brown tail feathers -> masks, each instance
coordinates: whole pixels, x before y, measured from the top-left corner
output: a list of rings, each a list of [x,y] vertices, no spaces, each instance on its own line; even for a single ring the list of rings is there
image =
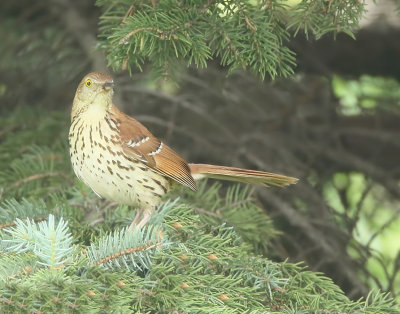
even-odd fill
[[[223,180],[236,181],[251,184],[259,185],[267,187],[272,186],[277,186],[281,187],[296,183],[298,180],[297,178],[266,172],[261,171],[244,169],[232,167],[219,166],[206,164],[189,164],[193,178],[196,179],[200,179],[206,177]]]

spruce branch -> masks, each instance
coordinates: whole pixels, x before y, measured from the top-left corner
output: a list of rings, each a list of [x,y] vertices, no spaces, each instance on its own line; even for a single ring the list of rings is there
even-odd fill
[[[151,267],[151,258],[155,251],[165,245],[165,242],[162,235],[162,229],[149,225],[141,229],[129,230],[126,228],[109,234],[102,237],[88,247],[86,253],[91,263],[95,265],[101,265],[109,269],[125,267],[125,268],[136,271],[142,271]]]
[[[292,75],[295,64],[294,54],[287,46],[290,36],[288,29],[294,29],[296,35],[302,28],[306,34],[312,33],[318,38],[329,32],[344,32],[352,36],[352,31],[356,28],[364,10],[364,3],[360,1],[327,1],[323,0],[303,1],[293,7],[287,6],[279,0],[254,2],[239,0],[229,2],[223,1],[194,1],[186,2],[162,1],[156,4],[140,3],[129,1],[122,3],[115,0],[98,0],[97,4],[105,9],[100,22],[102,45],[106,52],[109,63],[114,69],[128,68],[130,72],[133,65],[140,69],[149,60],[155,72],[165,76],[173,75],[182,60],[189,66],[204,67],[213,59],[218,59],[221,65],[228,67],[229,73],[237,69],[248,69],[263,79],[267,74],[271,77]]]
[[[23,197],[20,202],[14,199],[5,200],[0,203],[0,229],[13,226],[15,225],[15,221],[17,218],[21,219],[30,218],[37,222],[46,219],[50,212],[43,200],[33,201],[29,201]]]
[[[33,311],[102,311],[143,312],[156,309],[163,312],[180,311],[184,312],[193,311],[222,313],[254,311],[288,311],[292,308],[311,311],[316,310],[371,311],[378,309],[388,312],[389,305],[393,306],[393,300],[379,294],[367,305],[364,300],[351,303],[334,283],[321,275],[305,271],[301,267],[288,263],[277,263],[252,255],[250,246],[229,226],[212,226],[202,221],[191,206],[176,200],[160,208],[164,222],[155,220],[142,232],[128,232],[125,228],[99,237],[94,235],[92,245],[86,248],[86,254],[64,263],[63,272],[49,272],[41,264],[43,257],[31,250],[25,253],[11,254],[9,247],[16,244],[2,241],[6,246],[0,256],[0,272],[9,278],[0,285],[1,299],[0,309],[16,311],[23,308]],[[18,223],[16,227],[8,230],[22,230],[16,237],[27,236],[27,229],[42,231],[29,220],[30,225]],[[58,202],[68,203],[69,199],[57,198]],[[8,266],[13,259],[17,259],[14,267]],[[40,240],[35,243],[40,247],[44,241]],[[216,190],[210,189],[208,193],[213,194]],[[43,229],[51,224],[46,221]],[[9,237],[11,233],[2,233]],[[162,245],[154,248],[154,244]]]
[[[290,17],[291,22],[286,27],[295,29],[295,35],[301,30],[303,30],[308,39],[309,33],[314,34],[317,39],[329,32],[333,32],[335,37],[339,32],[344,32],[353,38],[354,38],[353,32],[358,26],[359,21],[365,11],[365,1],[356,1],[350,0],[340,1],[330,0],[332,1],[314,0],[310,1],[302,0],[291,10]]]
[[[248,186],[244,186],[239,184],[230,186],[225,193],[225,198],[220,199],[222,184],[217,182],[208,187],[207,181],[199,182],[197,194],[183,189],[179,190],[177,194],[182,195],[200,215],[200,218],[208,224],[217,225],[224,223],[228,226],[232,226],[241,236],[247,242],[252,244],[256,252],[263,252],[267,251],[268,242],[280,233],[274,228],[272,220],[268,217],[262,209],[255,204],[253,196],[253,190]]]
[[[24,199],[11,199],[3,201],[0,206],[0,224],[6,225],[0,232],[0,312],[89,312],[180,312],[233,313],[294,312],[397,313],[399,309],[392,298],[381,292],[373,293],[366,299],[352,301],[327,277],[287,262],[278,263],[256,255],[254,242],[262,245],[277,234],[270,219],[256,204],[250,190],[242,186],[233,186],[225,190],[218,185],[210,186],[202,183],[198,194],[187,191],[179,191],[180,198],[175,198],[175,193],[167,196],[174,200],[164,202],[146,228],[140,232],[128,233],[125,227],[132,212],[127,206],[114,207],[79,185],[53,193],[39,200],[30,195],[31,189],[21,186],[21,192],[31,197]],[[92,226],[83,220],[84,211],[89,208],[94,210],[105,209],[104,221]],[[58,162],[54,156],[64,156],[65,152],[61,148],[47,149],[38,153],[40,162]],[[52,213],[64,217],[58,221],[49,219],[39,223],[33,221],[45,217]],[[35,182],[38,190],[51,184],[46,178]],[[21,158],[15,147],[10,156],[3,157],[9,160]],[[83,253],[78,253],[74,249],[73,242]],[[62,271],[49,271],[49,267],[55,270],[62,267]],[[24,142],[16,134],[16,141]],[[13,182],[11,177],[7,177],[6,182]],[[0,144],[0,151],[6,150]],[[21,131],[24,138],[27,133]],[[67,255],[57,260],[62,254]]]
[[[26,253],[24,254],[11,255],[7,254],[6,256],[4,253],[0,259],[0,285],[9,280],[10,280],[28,275],[35,271],[37,267],[38,257],[31,253]],[[1,243],[1,251],[4,252],[5,246],[4,248],[3,243]]]
[[[4,194],[8,196],[17,196],[31,194],[35,195],[40,194],[42,195],[54,191],[54,189],[58,190],[66,184],[71,177],[66,173],[65,169],[64,156],[61,154],[56,154],[47,147],[40,147],[35,145],[27,148],[25,153],[11,161],[8,168],[0,172],[0,185],[4,186]],[[43,184],[44,181],[48,184]]]
[[[248,259],[245,264],[238,264],[235,269],[234,267],[233,274],[234,277],[241,276],[246,276],[246,280],[257,290],[267,290],[271,299],[273,299],[273,295],[272,290],[275,290],[280,293],[284,293],[288,292],[284,288],[289,282],[289,278],[285,277],[282,273],[281,269],[277,264],[257,258],[252,259]]]
[[[53,215],[49,215],[48,219],[49,220],[37,223],[30,219],[23,221],[17,218],[14,228],[4,229],[4,233],[8,234],[9,238],[3,238],[2,242],[7,245],[7,251],[18,253],[33,252],[39,259],[38,263],[49,268],[50,270],[54,270],[62,266],[71,259],[71,254],[73,250],[72,241],[67,222],[60,218],[57,225]]]

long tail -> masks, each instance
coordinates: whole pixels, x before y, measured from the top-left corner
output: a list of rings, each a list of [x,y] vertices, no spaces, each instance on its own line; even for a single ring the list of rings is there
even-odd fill
[[[297,178],[266,172],[261,171],[244,169],[232,167],[219,166],[206,164],[189,164],[192,175],[195,180],[200,179],[206,177],[217,179],[235,181],[246,183],[259,185],[267,187],[272,186],[277,186],[281,187],[296,183],[298,180]]]

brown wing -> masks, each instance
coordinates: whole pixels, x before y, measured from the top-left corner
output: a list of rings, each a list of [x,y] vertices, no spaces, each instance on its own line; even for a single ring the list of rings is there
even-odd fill
[[[170,148],[151,134],[149,130],[138,121],[122,112],[114,106],[112,110],[112,117],[120,121],[120,134],[124,153],[128,156],[141,161],[153,170],[174,180],[196,191],[196,185],[191,173],[190,169],[186,161]]]

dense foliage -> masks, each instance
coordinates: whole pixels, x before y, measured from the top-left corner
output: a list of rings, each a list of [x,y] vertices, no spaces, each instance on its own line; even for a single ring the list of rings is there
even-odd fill
[[[288,5],[283,1],[278,0],[266,1],[244,1],[240,0],[230,1],[161,1],[157,3],[150,1],[129,1],[122,3],[116,0],[100,0],[96,3],[105,9],[100,24],[102,42],[106,50],[109,63],[116,69],[131,67],[131,65],[141,68],[148,60],[159,76],[168,76],[178,69],[183,59],[190,65],[205,67],[210,60],[217,58],[222,66],[228,66],[231,71],[238,69],[249,69],[263,78],[267,74],[272,77],[279,75],[288,76],[292,74],[295,63],[294,53],[288,48],[289,30],[297,32],[301,30],[318,38],[327,33],[345,32],[351,35],[353,30],[357,27],[364,8],[362,1],[327,1],[321,0],[301,1],[293,5]]]
[[[182,197],[169,196],[174,200],[165,202],[144,229],[129,233],[126,228],[135,214],[129,209],[100,199],[76,180],[71,172],[68,154],[64,145],[67,120],[57,112],[50,113],[24,108],[2,118],[2,122],[6,127],[0,147],[1,157],[2,202],[0,206],[1,247],[0,264],[0,308],[5,312],[23,311],[41,313],[59,311],[98,312],[117,313],[130,311],[149,312],[167,312],[176,311],[209,313],[266,312],[289,312],[323,310],[336,312],[394,313],[398,311],[390,297],[378,292],[370,293],[368,300],[350,301],[331,280],[321,274],[305,270],[303,266],[286,262],[276,263],[255,253],[265,251],[265,247],[277,233],[268,217],[254,202],[248,190],[238,186],[230,187],[221,198],[219,185],[207,186],[204,182],[197,193],[183,189],[174,192]],[[49,141],[36,141],[38,136],[44,139],[46,134],[52,134],[54,145],[48,146]],[[16,116],[21,123],[13,127]],[[35,116],[46,117],[35,120]],[[10,144],[18,142],[18,146]]]
[[[96,4],[74,0],[20,0],[0,3],[0,199],[0,312],[173,312],[323,312],[397,313],[400,289],[399,204],[399,82],[394,79],[373,76],[349,77],[331,74],[336,72],[321,60],[337,57],[336,63],[351,71],[353,63],[384,49],[386,44],[396,42],[380,32],[366,49],[350,49],[344,37],[354,43],[352,36],[365,7],[363,1],[296,0],[292,1],[128,1],[101,0]],[[258,189],[256,194],[247,187],[202,182],[197,193],[181,188],[169,194],[147,228],[130,234],[126,229],[135,213],[133,209],[99,199],[72,174],[67,147],[70,105],[77,82],[89,71],[108,71],[105,59],[114,70],[130,69],[132,77],[125,71],[114,73],[117,84],[116,103],[144,123],[190,161],[215,163],[274,171],[301,178],[300,183],[287,189]],[[304,43],[323,37],[324,52],[303,53]],[[374,59],[391,63],[390,70],[395,71],[398,52]],[[304,62],[300,67],[304,72],[293,74],[297,56]],[[368,72],[373,64],[367,61],[356,71]],[[345,58],[335,53],[340,49],[353,52]],[[318,75],[309,75],[306,69],[319,68]],[[338,50],[329,50],[335,36]],[[153,79],[172,77],[169,81]]]

